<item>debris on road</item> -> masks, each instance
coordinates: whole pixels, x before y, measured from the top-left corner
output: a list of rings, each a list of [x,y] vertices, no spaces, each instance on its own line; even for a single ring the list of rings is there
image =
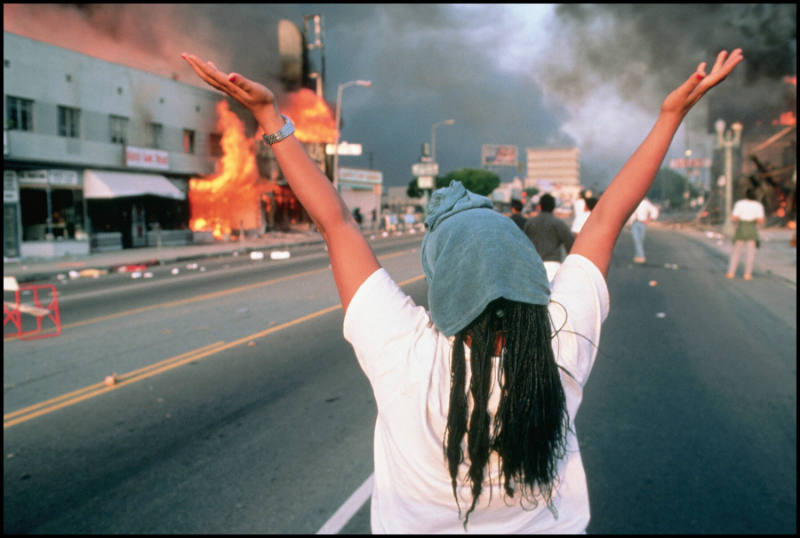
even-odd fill
[[[106,386],[111,386],[116,384],[118,379],[118,376],[116,372],[108,376],[106,376],[104,382]]]

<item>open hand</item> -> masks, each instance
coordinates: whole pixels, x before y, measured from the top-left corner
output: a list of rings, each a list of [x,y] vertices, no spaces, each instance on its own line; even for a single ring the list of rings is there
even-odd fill
[[[710,89],[725,79],[738,63],[743,60],[742,49],[736,48],[729,54],[724,50],[719,52],[710,74],[705,73],[706,62],[701,62],[694,73],[680,86],[668,95],[662,104],[661,113],[676,113],[682,116],[686,114],[697,101]]]
[[[275,106],[275,96],[269,89],[261,84],[250,80],[237,73],[224,74],[211,61],[203,62],[195,55],[184,53],[180,56],[188,62],[197,74],[211,86],[226,93],[251,111],[256,117],[266,109]]]

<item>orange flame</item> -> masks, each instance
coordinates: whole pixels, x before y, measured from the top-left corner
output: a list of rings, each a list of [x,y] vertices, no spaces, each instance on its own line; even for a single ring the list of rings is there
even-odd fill
[[[789,126],[796,125],[796,119],[795,115],[791,110],[786,112],[782,113],[778,119],[772,121],[772,124],[775,125]]]
[[[337,137],[337,132],[335,118],[330,108],[324,100],[317,96],[315,92],[307,88],[302,88],[285,96],[280,108],[283,113],[290,117],[295,125],[295,135],[298,140],[305,143],[334,143]]]
[[[251,229],[256,228],[260,223],[259,192],[257,188],[257,182],[259,178],[254,149],[255,137],[250,139],[245,136],[243,123],[229,108],[227,102],[223,100],[218,103],[216,108],[219,118],[217,126],[222,133],[221,143],[223,155],[217,164],[217,173],[206,179],[193,178],[189,180],[190,228],[195,231],[212,231],[215,238],[219,239],[229,236],[232,231],[240,228]]]

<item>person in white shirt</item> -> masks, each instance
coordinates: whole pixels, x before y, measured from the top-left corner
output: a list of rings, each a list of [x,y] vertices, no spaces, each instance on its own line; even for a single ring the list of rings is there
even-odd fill
[[[765,218],[764,206],[757,200],[755,191],[751,188],[747,190],[745,199],[738,200],[734,205],[731,214],[731,220],[738,225],[733,238],[734,244],[730,258],[726,278],[734,279],[743,248],[746,248],[745,263],[743,280],[751,280],[758,237],[757,227],[764,224]]]
[[[591,209],[588,208],[588,199],[592,197],[594,193],[589,189],[585,189],[575,201],[573,204],[573,221],[570,228],[573,234],[577,234],[581,229],[586,220]]]
[[[658,218],[658,209],[645,197],[637,207],[631,216],[629,220],[634,243],[634,247],[635,253],[633,261],[636,263],[645,263],[646,259],[644,247],[645,232],[647,223]]]
[[[589,196],[584,200],[582,213],[574,218],[571,228],[571,231],[575,234],[579,233],[585,223],[588,219],[598,200],[598,199],[592,196]]]
[[[542,262],[531,242],[512,220],[494,211],[488,198],[470,193],[458,181],[432,195],[422,247],[422,264],[428,285],[428,310],[415,305],[383,269],[340,196],[292,132],[291,120],[279,113],[271,90],[236,73],[226,73],[190,54],[181,55],[202,79],[248,108],[258,122],[292,190],[316,224],[327,245],[334,279],[345,313],[343,331],[371,385],[378,409],[374,438],[374,481],[371,504],[371,524],[373,533],[582,533],[590,520],[589,499],[574,421],[597,351],[601,327],[610,306],[605,279],[616,240],[628,217],[646,193],[682,120],[694,104],[742,61],[741,49],[720,52],[709,74],[702,61],[693,74],[665,98],[653,129],[606,189],[550,286]]]

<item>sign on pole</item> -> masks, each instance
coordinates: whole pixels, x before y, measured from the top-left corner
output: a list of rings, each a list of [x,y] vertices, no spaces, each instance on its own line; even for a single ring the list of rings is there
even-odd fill
[[[417,179],[417,185],[419,189],[434,189],[434,176],[419,176]]]
[[[490,165],[495,166],[517,166],[518,160],[518,155],[517,146],[512,145],[482,144],[482,166]]]
[[[340,142],[338,146],[338,154],[341,156],[358,156],[362,155],[362,145],[353,143],[344,142]],[[325,151],[327,155],[334,155],[336,152],[336,144],[326,144]]]
[[[418,163],[414,163],[412,166],[412,175],[416,177],[427,176],[436,176],[438,173],[438,163],[428,162],[422,162]]]

